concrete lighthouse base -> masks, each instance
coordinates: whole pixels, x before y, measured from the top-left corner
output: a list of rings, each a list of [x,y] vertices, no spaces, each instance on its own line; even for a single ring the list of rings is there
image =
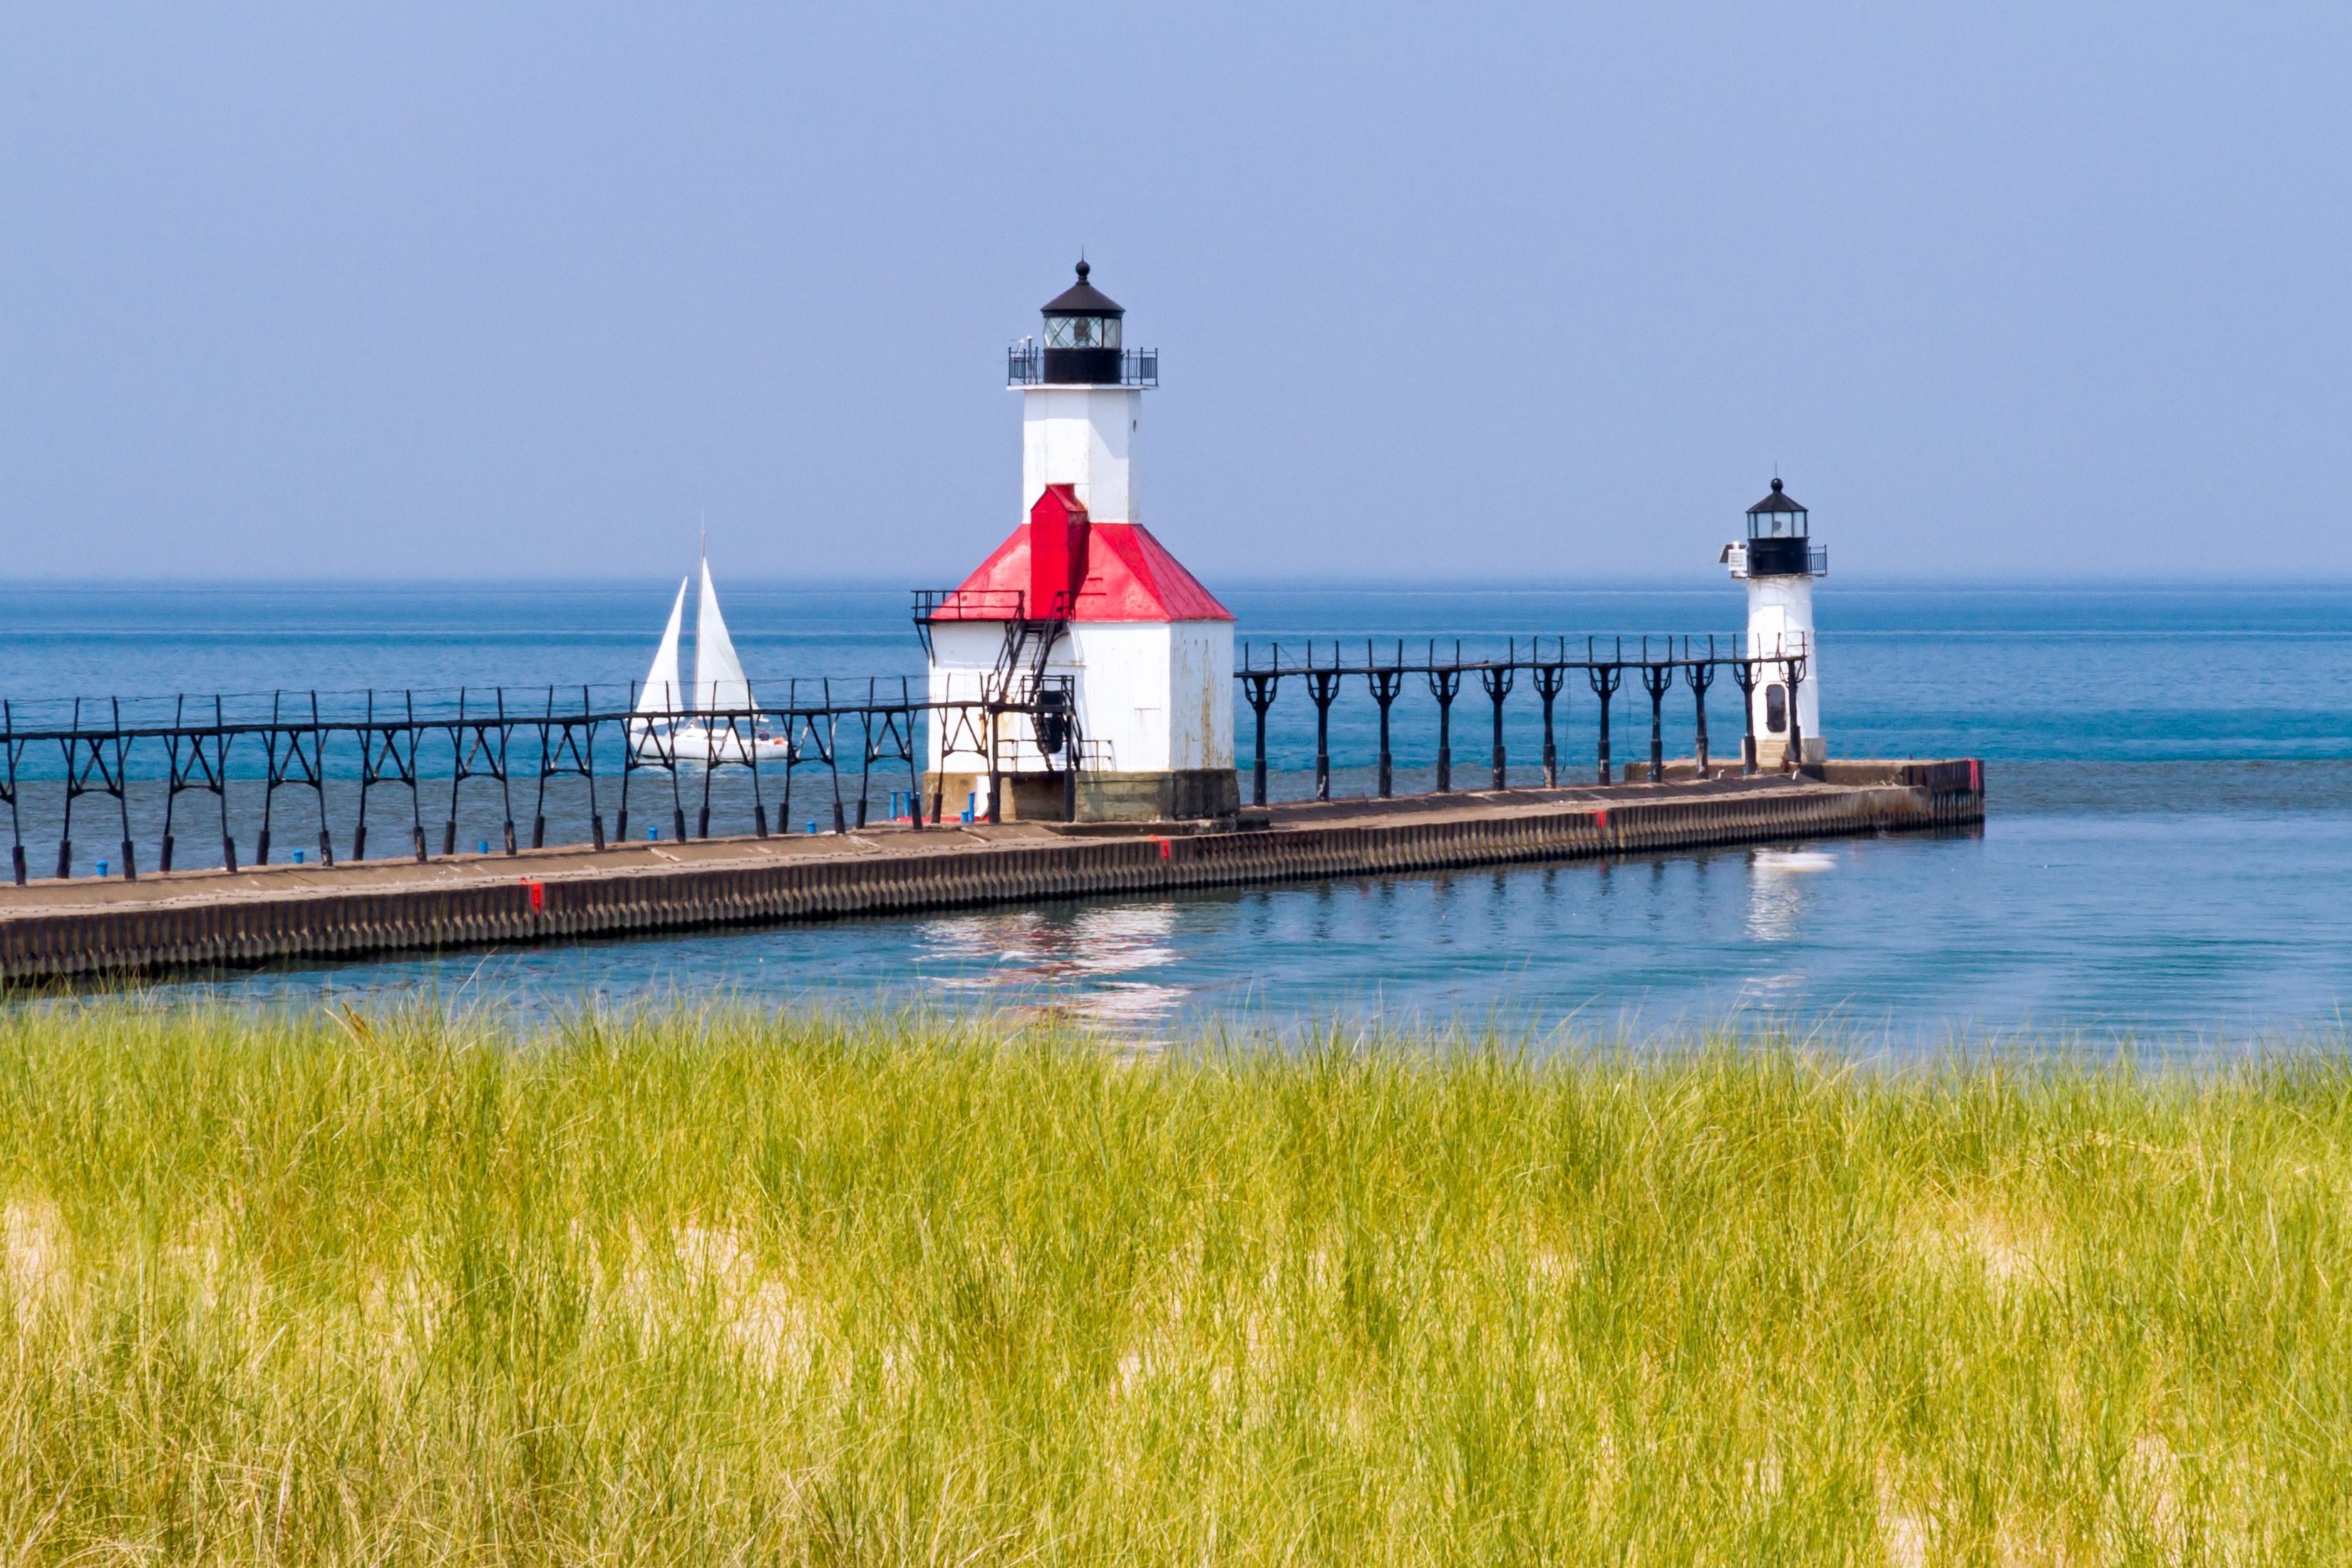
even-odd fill
[[[1758,759],[1759,766],[1767,771],[1779,771],[1790,766],[1788,741],[1784,736],[1758,735]],[[1827,761],[1826,742],[1822,738],[1807,735],[1801,741],[1801,755],[1797,760],[1797,766],[1818,768]]]
[[[1237,816],[1240,804],[1237,774],[1230,768],[1140,772],[1081,771],[1077,776],[1076,816],[1079,822],[1118,823],[1181,822],[1228,820]],[[1065,820],[1067,805],[1064,774],[1023,773],[1000,775],[1006,791],[1001,816],[1006,821],[1056,822]],[[953,771],[924,774],[926,807],[936,794],[950,820],[971,804],[978,818],[987,816],[988,774]]]

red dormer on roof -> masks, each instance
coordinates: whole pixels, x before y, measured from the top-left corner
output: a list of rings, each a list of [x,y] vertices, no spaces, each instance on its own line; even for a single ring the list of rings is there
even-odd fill
[[[1076,622],[1158,622],[1235,619],[1141,524],[1092,522],[1069,484],[1048,485],[1025,522],[980,566],[940,608],[938,619],[1005,619],[1016,591],[1032,617],[1052,617],[1071,584],[1077,588],[1066,617]]]
[[[1033,508],[1027,530],[1030,581],[1027,602],[1032,616],[1040,618],[1067,618],[1082,590],[1089,559],[1090,517],[1070,484],[1048,485]]]

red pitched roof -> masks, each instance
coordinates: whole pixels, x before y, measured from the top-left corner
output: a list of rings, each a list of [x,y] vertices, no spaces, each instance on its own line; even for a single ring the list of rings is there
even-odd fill
[[[1085,576],[1071,619],[1081,622],[1138,622],[1236,619],[1140,524],[1095,522],[1087,530]],[[940,619],[1008,619],[1013,593],[1031,589],[1030,524],[1024,522],[958,589],[968,607],[957,614],[943,605]]]

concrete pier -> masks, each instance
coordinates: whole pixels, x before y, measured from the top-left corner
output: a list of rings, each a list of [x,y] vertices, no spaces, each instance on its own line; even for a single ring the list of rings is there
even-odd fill
[[[1817,778],[1773,776],[1551,790],[1515,790],[1289,805],[1244,812],[1236,825],[1064,825],[1049,823],[871,828],[842,836],[714,839],[348,864],[184,872],[141,879],[48,880],[0,889],[0,983],[574,939],[1046,900],[1133,896],[1176,889],[1549,861],[1960,826],[1983,819],[1982,764],[1963,762],[1829,762]]]

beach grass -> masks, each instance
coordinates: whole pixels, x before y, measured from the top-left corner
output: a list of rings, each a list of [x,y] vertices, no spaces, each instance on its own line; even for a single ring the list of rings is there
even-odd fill
[[[673,1012],[569,1019],[525,1038],[465,1016],[165,1010],[111,1001],[0,1013],[0,1563],[2322,1563],[2352,1559],[2352,1070],[2327,1052],[2192,1075],[2091,1062],[1857,1071],[1826,1051],[1702,1037],[1664,1052],[1530,1051],[1481,1039],[1210,1040],[1143,1057],[1006,1019]]]

